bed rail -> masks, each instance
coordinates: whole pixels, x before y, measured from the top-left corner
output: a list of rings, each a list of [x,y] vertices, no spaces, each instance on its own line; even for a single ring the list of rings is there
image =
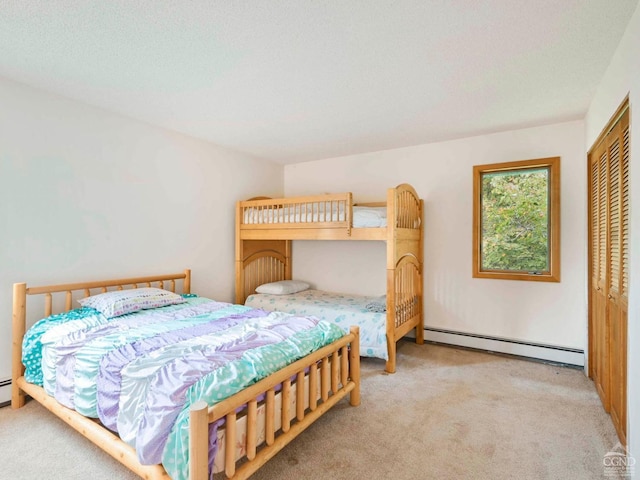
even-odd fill
[[[396,187],[388,189],[385,202],[367,202],[354,204],[351,192],[344,193],[284,198],[268,198],[262,197],[237,202],[236,221],[236,235],[245,240],[294,240],[298,239],[315,240],[387,240],[386,232],[404,231],[417,233],[421,230],[422,214],[422,202],[414,188],[408,184],[401,184]],[[353,228],[353,206],[387,207],[387,227],[369,228],[365,227]]]
[[[352,193],[341,193],[312,196],[251,200],[239,202],[239,210],[238,221],[241,226],[248,226],[252,229],[267,229],[276,227],[289,228],[342,228],[350,231],[352,223]]]

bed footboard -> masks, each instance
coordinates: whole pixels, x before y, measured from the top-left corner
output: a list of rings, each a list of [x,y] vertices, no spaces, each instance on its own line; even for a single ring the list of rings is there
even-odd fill
[[[359,332],[357,327],[352,327],[351,332],[339,340],[305,357],[237,394],[209,408],[204,402],[193,406],[190,415],[192,427],[191,435],[192,445],[190,464],[190,472],[207,472],[208,429],[203,426],[225,418],[225,446],[224,473],[228,479],[246,479],[341,399],[349,394],[352,407],[360,404],[360,367]],[[236,463],[235,453],[238,440],[236,436],[236,421],[245,414],[247,418],[243,431],[246,453],[245,458]],[[259,447],[255,417],[259,404],[265,404],[265,444]],[[289,412],[289,395],[296,395],[295,412]],[[275,394],[279,386],[282,409],[276,409]],[[205,478],[199,476],[190,478]]]
[[[389,287],[387,297],[387,319],[386,324],[387,332],[387,346],[389,357],[385,369],[388,373],[394,373],[396,366],[396,342],[415,328],[416,343],[424,344],[424,326],[422,304],[422,285],[421,264],[413,254],[407,254],[400,259],[394,269],[388,271],[388,279]]]

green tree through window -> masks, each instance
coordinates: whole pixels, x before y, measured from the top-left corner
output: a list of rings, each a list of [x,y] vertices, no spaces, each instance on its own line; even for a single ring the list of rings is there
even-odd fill
[[[487,173],[482,175],[482,270],[508,270],[541,272],[549,270],[548,253],[549,249],[548,240],[549,221],[548,208],[548,181],[549,173],[547,168],[509,172]]]
[[[559,158],[552,158],[478,166],[474,167],[474,277],[532,280],[559,281]]]

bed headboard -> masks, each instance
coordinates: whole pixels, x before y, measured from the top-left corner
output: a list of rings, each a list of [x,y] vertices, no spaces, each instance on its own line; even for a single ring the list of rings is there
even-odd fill
[[[71,310],[73,306],[73,298],[87,297],[93,294],[103,293],[112,290],[122,290],[127,288],[150,287],[157,287],[176,292],[176,282],[182,281],[182,293],[190,293],[191,273],[188,269],[181,273],[120,279],[115,279],[32,287],[28,287],[26,283],[14,283],[13,288],[12,350],[12,404],[17,407],[24,405],[24,395],[17,386],[17,379],[24,374],[24,367],[22,363],[22,341],[26,332],[27,316],[27,297],[39,297],[44,299],[44,314],[38,317],[44,318],[53,314]],[[54,293],[58,297],[64,298],[54,298]]]
[[[72,309],[72,301],[75,292],[82,292],[79,296],[86,297],[99,293],[106,293],[109,289],[116,290],[122,290],[126,288],[155,287],[176,292],[176,281],[183,280],[183,293],[190,293],[190,270],[187,269],[182,273],[121,279],[85,282],[34,287],[27,287],[26,283],[14,283],[14,314],[17,298],[25,298],[32,295],[44,295],[44,318],[54,313],[53,294],[64,293],[64,308],[60,305],[55,311],[68,311]]]
[[[254,293],[257,287],[265,283],[291,279],[291,241],[283,240],[236,240],[243,242],[242,249],[236,249],[236,294],[235,303],[243,304],[248,296]]]
[[[422,211],[423,203],[414,188],[408,184],[401,184],[392,189],[389,189],[387,201],[393,205],[393,211],[395,224],[396,228],[419,229],[422,223]]]

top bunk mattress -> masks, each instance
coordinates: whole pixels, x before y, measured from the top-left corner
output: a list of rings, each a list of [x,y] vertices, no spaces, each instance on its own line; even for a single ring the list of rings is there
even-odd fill
[[[244,211],[244,224],[257,224],[304,223],[315,223],[322,222],[345,221],[345,208],[334,205],[326,207],[322,204],[314,204],[307,209],[303,206],[285,207],[266,211],[255,208],[249,208]],[[352,206],[352,227],[357,228],[381,228],[387,226],[387,207],[380,207]]]
[[[386,312],[368,310],[367,305],[381,303],[381,297],[354,295],[309,289],[297,293],[281,295],[267,294],[252,294],[245,300],[245,305],[254,308],[270,311],[279,311],[297,315],[310,316],[336,324],[347,332],[352,324],[360,327],[360,352],[362,356],[380,358],[388,361],[388,354],[386,340]]]

